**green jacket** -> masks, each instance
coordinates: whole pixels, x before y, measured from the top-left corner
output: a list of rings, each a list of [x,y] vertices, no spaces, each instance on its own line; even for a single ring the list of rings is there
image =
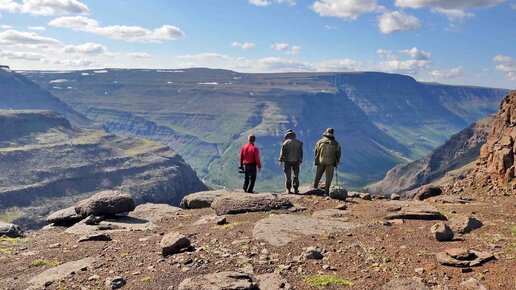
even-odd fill
[[[288,132],[285,136],[285,141],[283,142],[281,147],[279,161],[282,162],[303,162],[303,143],[296,138],[296,134],[293,132]]]
[[[324,134],[322,139],[317,142],[315,148],[315,165],[321,165],[330,166],[328,165],[337,166],[340,162],[341,152],[341,148],[339,144],[335,139],[335,137],[331,134]]]

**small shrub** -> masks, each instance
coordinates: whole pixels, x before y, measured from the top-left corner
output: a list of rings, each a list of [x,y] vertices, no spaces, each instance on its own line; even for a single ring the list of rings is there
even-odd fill
[[[35,267],[41,267],[46,265],[47,264],[46,261],[40,259],[36,259],[31,262],[31,265]]]
[[[353,286],[353,282],[349,280],[343,279],[334,275],[317,275],[309,277],[305,280],[305,284],[311,287],[318,288],[322,288],[327,286],[338,285],[349,286]]]
[[[146,276],[142,278],[142,282],[147,282],[151,280],[151,277],[150,276]]]

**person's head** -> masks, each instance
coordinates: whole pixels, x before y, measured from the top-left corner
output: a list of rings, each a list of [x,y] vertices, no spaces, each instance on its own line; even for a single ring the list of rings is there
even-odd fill
[[[334,133],[334,129],[332,128],[327,128],[325,132],[327,134],[333,135]]]
[[[250,134],[248,137],[248,142],[252,144],[254,144],[256,140],[256,136],[254,134]]]

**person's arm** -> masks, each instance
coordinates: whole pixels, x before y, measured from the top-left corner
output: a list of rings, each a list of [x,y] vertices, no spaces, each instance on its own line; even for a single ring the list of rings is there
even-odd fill
[[[280,163],[284,162],[286,154],[286,146],[285,142],[283,142],[280,150],[280,154],[279,161]]]
[[[336,154],[336,161],[337,161],[336,165],[339,165],[340,164],[341,154],[341,147],[339,143],[337,143]]]
[[[244,147],[242,147],[240,153],[240,159],[239,161],[240,167],[243,167],[244,153]]]
[[[301,164],[303,161],[303,144],[304,143],[300,142],[300,154],[299,158],[300,156],[299,160]]]
[[[255,148],[255,159],[259,170],[261,170],[262,166],[260,159],[260,155],[259,150],[258,148]]]

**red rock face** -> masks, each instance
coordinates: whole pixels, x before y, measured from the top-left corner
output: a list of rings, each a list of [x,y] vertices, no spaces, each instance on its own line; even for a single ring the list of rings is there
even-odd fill
[[[479,162],[477,173],[483,173],[496,185],[500,186],[505,185],[515,180],[516,138],[516,90],[513,90],[502,102],[494,124],[493,129],[486,143],[481,150]]]

